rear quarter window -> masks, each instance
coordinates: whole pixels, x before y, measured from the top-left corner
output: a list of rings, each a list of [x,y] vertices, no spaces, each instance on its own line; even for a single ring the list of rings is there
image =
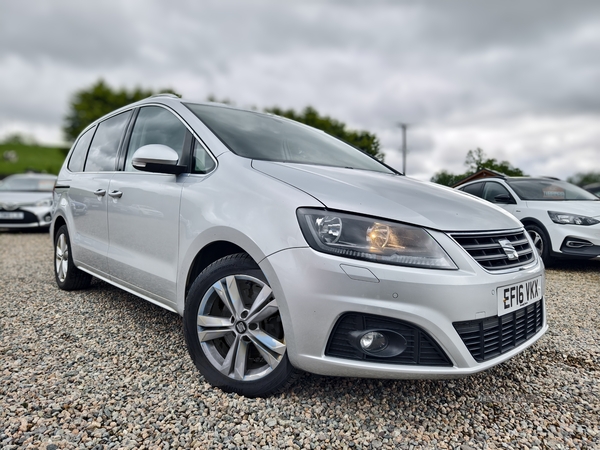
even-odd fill
[[[131,110],[117,115],[105,120],[98,125],[89,150],[84,170],[85,172],[114,171],[117,154],[121,140],[128,122],[131,115]]]
[[[90,145],[90,143],[94,134],[95,128],[94,127],[82,134],[76,143],[67,166],[71,172],[79,172],[83,171],[86,155]]]

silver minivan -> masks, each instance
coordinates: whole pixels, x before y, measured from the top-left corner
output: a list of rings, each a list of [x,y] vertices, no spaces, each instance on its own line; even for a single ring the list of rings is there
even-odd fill
[[[62,290],[85,289],[94,276],[183,316],[186,343],[193,362],[208,382],[227,391],[249,396],[266,396],[286,389],[302,370],[324,375],[384,378],[449,378],[473,374],[508,360],[534,343],[547,331],[544,301],[544,268],[521,224],[512,216],[489,203],[440,186],[410,179],[369,156],[319,130],[277,116],[210,103],[196,103],[162,94],[125,107],[94,122],[76,140],[61,170],[55,187],[51,233],[54,249],[56,282]]]

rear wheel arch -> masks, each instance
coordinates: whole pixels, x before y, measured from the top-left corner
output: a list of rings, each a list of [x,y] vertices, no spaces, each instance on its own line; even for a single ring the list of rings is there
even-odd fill
[[[54,271],[56,283],[60,289],[70,291],[88,288],[92,279],[91,275],[78,269],[75,265],[73,261],[72,249],[69,234],[68,228],[66,224],[62,224],[55,232],[53,237],[54,249]]]
[[[60,215],[55,218],[53,231],[54,233],[52,237],[54,242],[54,240],[58,232],[61,227],[61,226],[66,225],[66,220]]]

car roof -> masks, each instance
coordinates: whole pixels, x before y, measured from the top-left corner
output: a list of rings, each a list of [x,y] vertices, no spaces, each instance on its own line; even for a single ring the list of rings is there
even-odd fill
[[[517,181],[527,180],[528,181],[563,181],[558,178],[552,177],[547,177],[541,176],[537,177],[519,176],[508,176],[504,177],[488,177],[475,180],[468,182],[470,183],[491,180]]]

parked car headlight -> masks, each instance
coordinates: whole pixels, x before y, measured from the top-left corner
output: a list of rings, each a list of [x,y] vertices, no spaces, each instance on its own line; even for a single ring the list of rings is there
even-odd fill
[[[53,199],[44,199],[35,203],[34,206],[52,206],[53,201],[51,200]]]
[[[558,212],[552,211],[548,211],[548,214],[553,222],[560,224],[564,224],[585,225],[585,226],[594,225],[600,223],[600,221],[590,217],[567,213]]]
[[[442,269],[458,269],[455,264],[441,247],[425,229],[418,227],[350,214],[314,209],[300,208],[297,212],[299,223],[305,238],[311,247],[315,250],[339,256],[395,265]]]

